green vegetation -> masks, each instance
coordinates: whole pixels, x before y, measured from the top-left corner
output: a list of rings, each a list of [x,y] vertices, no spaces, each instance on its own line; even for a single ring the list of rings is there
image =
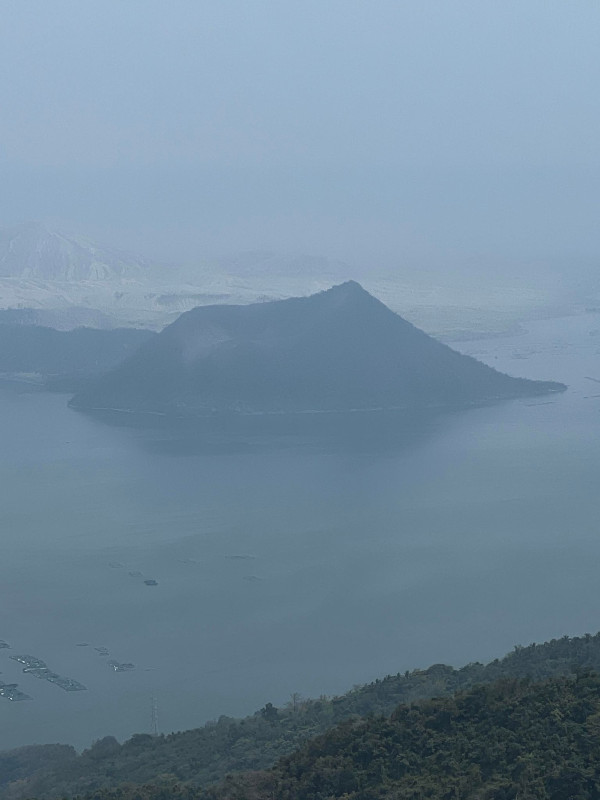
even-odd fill
[[[241,720],[224,717],[195,730],[156,737],[137,735],[121,745],[112,736],[101,740],[78,756],[71,749],[54,768],[41,761],[40,748],[25,748],[0,755],[0,796],[12,799],[35,796],[47,798],[80,795],[121,787],[125,784],[153,784],[170,792],[177,783],[183,792],[218,782],[229,773],[264,770],[305,743],[341,724],[349,730],[362,726],[364,717],[387,718],[401,704],[410,704],[433,697],[447,697],[480,684],[489,684],[503,679],[540,681],[561,676],[571,676],[582,670],[600,670],[600,633],[576,638],[566,637],[543,644],[517,648],[504,658],[485,665],[476,663],[457,669],[443,665],[392,676],[353,690],[340,697],[311,700],[293,700],[282,710],[268,704],[254,715]],[[115,796],[135,797],[120,788]],[[31,766],[27,769],[27,751],[32,751]],[[15,773],[15,754],[20,769]]]
[[[339,798],[346,800],[407,800],[459,798],[463,800],[541,800],[545,798],[588,800],[600,797],[600,676],[590,672],[573,679],[561,678],[539,683],[506,679],[487,686],[479,686],[451,698],[441,698],[399,707],[391,717],[371,717],[357,722],[349,720],[282,760],[271,772],[228,780],[222,785],[197,796],[207,800],[328,800]]]

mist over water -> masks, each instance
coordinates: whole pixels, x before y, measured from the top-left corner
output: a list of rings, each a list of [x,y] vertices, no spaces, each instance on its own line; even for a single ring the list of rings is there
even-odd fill
[[[18,683],[34,699],[21,703],[2,702],[1,748],[56,740],[84,746],[100,736],[150,731],[152,697],[157,697],[162,732],[192,727],[221,714],[243,715],[271,702],[280,706],[296,691],[308,696],[343,692],[356,683],[440,661],[458,665],[499,656],[516,644],[597,630],[600,606],[597,582],[600,448],[596,436],[600,399],[599,371],[600,317],[590,314],[532,323],[524,335],[461,344],[461,349],[500,369],[526,377],[564,381],[571,388],[563,394],[410,419],[395,415],[321,415],[318,420],[285,419],[213,429],[175,430],[109,424],[67,409],[67,397],[6,384],[0,390],[0,419],[3,553],[0,562],[0,636],[13,646],[0,652],[1,680]],[[44,659],[53,670],[85,683],[87,692],[70,693],[25,674],[8,655],[25,652]],[[136,663],[135,672],[114,673],[106,659]],[[110,657],[100,656],[95,647],[108,647]]]

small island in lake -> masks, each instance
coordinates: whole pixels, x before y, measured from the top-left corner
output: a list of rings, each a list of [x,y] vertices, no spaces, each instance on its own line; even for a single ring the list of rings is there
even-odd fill
[[[92,381],[70,401],[76,409],[158,413],[177,416],[204,415],[220,412],[250,414],[308,413],[426,408],[475,404],[562,391],[567,387],[559,383],[510,377],[470,357],[458,353],[412,325],[363,289],[357,282],[350,281],[311,296],[240,306],[205,306],[186,312],[114,369]]]

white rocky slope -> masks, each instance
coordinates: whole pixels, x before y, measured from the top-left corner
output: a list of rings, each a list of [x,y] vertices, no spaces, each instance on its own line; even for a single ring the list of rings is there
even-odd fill
[[[49,281],[109,281],[117,279],[140,279],[147,270],[147,265],[139,258],[97,245],[85,239],[70,237],[56,231],[51,231],[38,222],[29,222],[10,228],[0,229],[0,277]]]
[[[549,286],[467,283],[458,286],[451,275],[443,280],[412,274],[356,270],[341,262],[306,256],[288,256],[269,253],[244,253],[231,258],[199,263],[185,268],[150,268],[143,259],[49,230],[36,223],[0,230],[0,309],[32,309],[54,313],[42,315],[54,327],[68,328],[83,325],[98,327],[130,325],[160,328],[172,321],[180,314],[197,306],[222,303],[241,304],[313,294],[350,278],[359,280],[368,291],[381,298],[389,307],[429,333],[450,339],[511,330],[522,320],[543,314],[568,312],[572,309]],[[98,325],[98,312],[102,312],[102,322]]]

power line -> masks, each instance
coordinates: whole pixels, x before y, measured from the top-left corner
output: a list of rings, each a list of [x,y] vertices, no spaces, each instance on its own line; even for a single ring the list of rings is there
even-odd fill
[[[151,717],[152,721],[152,735],[156,737],[159,735],[158,707],[158,702],[156,697],[152,697]]]

